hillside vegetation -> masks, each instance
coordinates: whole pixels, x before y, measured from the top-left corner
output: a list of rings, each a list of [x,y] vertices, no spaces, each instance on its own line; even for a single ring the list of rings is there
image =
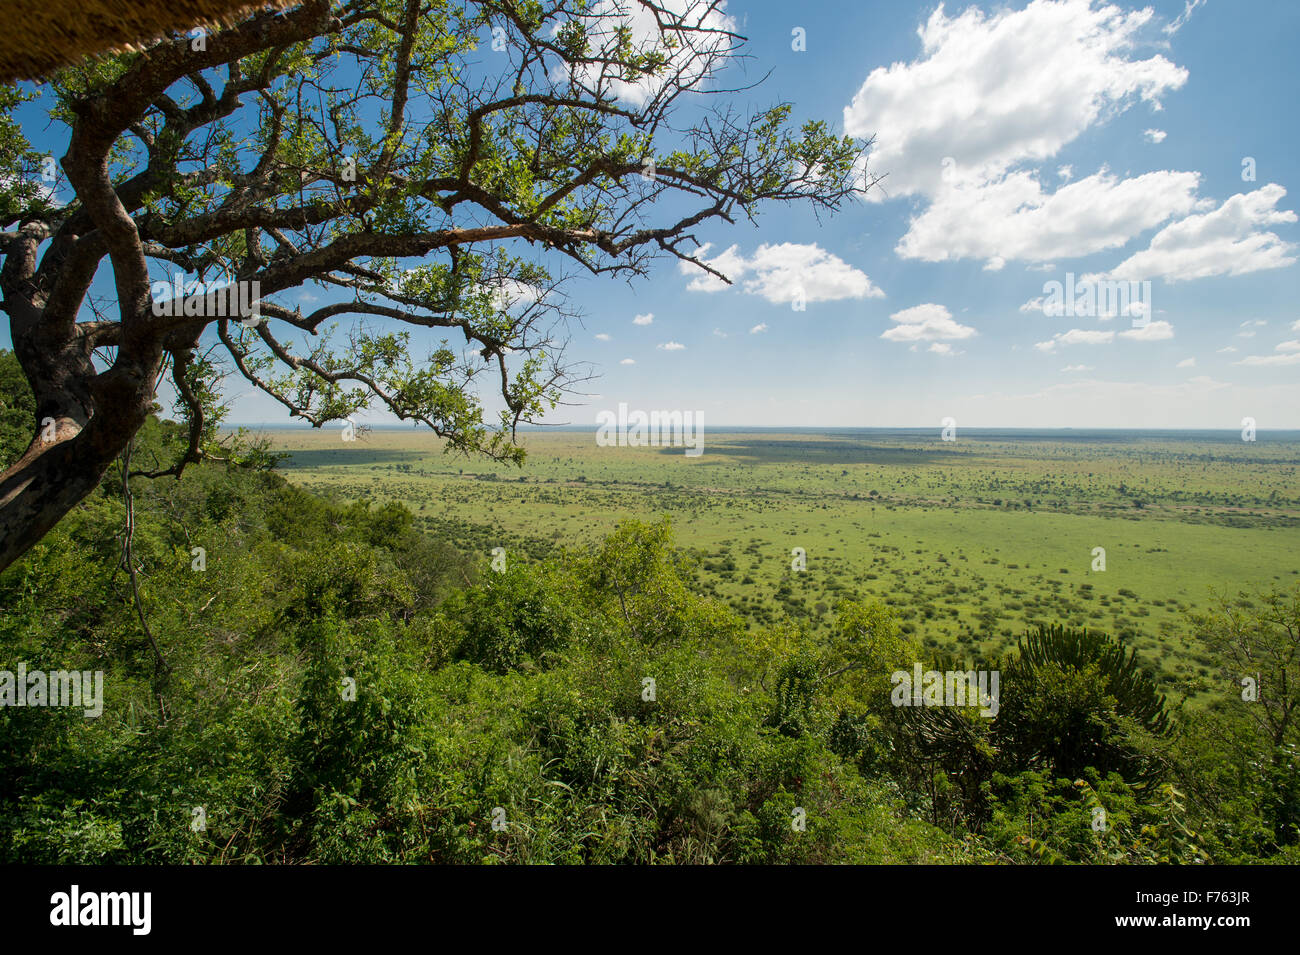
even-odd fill
[[[251,456],[257,467],[192,466],[181,480],[107,477],[97,492],[0,579],[0,668],[104,670],[105,708],[97,719],[66,708],[0,708],[0,862],[790,863],[1300,861],[1295,704],[1274,688],[1300,686],[1300,590],[1235,595],[1188,619],[1221,691],[1188,717],[1125,645],[1104,631],[1048,624],[1027,628],[1000,653],[957,658],[903,628],[899,607],[845,585],[820,624],[791,614],[749,621],[728,600],[707,594],[699,556],[674,545],[672,525],[647,506],[645,520],[625,519],[593,541],[556,544],[543,556],[507,547],[504,565],[422,529],[406,506],[330,499],[292,485],[274,471],[274,456]],[[1001,710],[991,719],[972,708],[894,706],[890,673],[922,668],[999,671]],[[0,354],[0,451],[18,453],[25,400],[9,356]],[[140,467],[184,439],[177,425],[152,419],[131,450]],[[1259,679],[1260,701],[1243,702],[1239,682],[1247,674]]]

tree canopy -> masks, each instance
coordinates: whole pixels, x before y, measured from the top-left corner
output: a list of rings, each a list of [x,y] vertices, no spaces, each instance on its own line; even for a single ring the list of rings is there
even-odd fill
[[[368,0],[340,6],[313,0],[286,11],[260,13],[219,32],[169,36],[145,49],[69,68],[50,81],[51,118],[68,132],[61,168],[72,197],[32,184],[35,171],[49,168],[12,118],[22,93],[0,98],[0,148],[23,174],[1,184],[0,285],[17,356],[36,399],[32,443],[0,479],[0,569],[14,561],[92,490],[152,411],[160,378],[169,374],[190,441],[165,474],[222,451],[216,426],[224,368],[317,427],[373,404],[430,428],[457,450],[519,461],[514,427],[556,406],[579,372],[563,358],[565,319],[575,311],[562,291],[568,273],[643,275],[657,256],[684,260],[718,273],[696,257],[695,227],[755,216],[766,203],[798,201],[829,212],[868,187],[861,161],[867,142],[833,135],[822,121],[794,124],[786,103],[745,115],[718,99],[722,74],[743,58],[743,39],[717,3],[700,0],[472,0]],[[427,356],[412,353],[410,328],[446,330]],[[310,284],[326,289],[331,301],[305,313],[293,293]],[[499,395],[500,415],[487,415],[477,382],[485,375]],[[100,270],[111,275],[112,295],[93,294]]]

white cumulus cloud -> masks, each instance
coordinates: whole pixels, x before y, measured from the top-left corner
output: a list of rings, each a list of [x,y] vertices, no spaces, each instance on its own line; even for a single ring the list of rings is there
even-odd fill
[[[957,323],[947,308],[939,304],[927,303],[893,313],[890,317],[897,324],[884,332],[880,337],[886,340],[900,342],[933,341],[946,339],[953,340],[966,339],[977,334],[974,328]]]
[[[888,195],[934,194],[939,189],[946,169],[983,180],[997,177],[1019,162],[1048,160],[1091,126],[1141,101],[1156,105],[1161,95],[1185,85],[1189,73],[1160,54],[1138,58],[1139,33],[1153,17],[1150,8],[1127,12],[1112,4],[1096,5],[1090,0],[1034,0],[1021,10],[1002,9],[988,16],[973,5],[951,18],[941,3],[918,30],[922,52],[916,60],[873,69],[844,112],[845,131],[852,136],[877,136],[868,164],[874,174],[885,174]]]
[[[910,227],[895,249],[901,257],[938,261],[973,258],[995,263],[1015,259],[1033,263],[1082,256],[1122,246],[1139,233],[1157,226],[1176,215],[1185,215],[1197,208],[1196,191],[1200,176],[1193,172],[1156,171],[1121,181],[1105,170],[1067,184],[1052,192],[1045,192],[1034,173],[1021,170],[987,182],[958,184],[940,194],[922,213],[911,220]]]
[[[1195,197],[1199,173],[1164,170],[1119,180],[1104,168],[1079,180],[1070,164],[1055,166],[1060,189],[1044,189],[1045,165],[1082,134],[1140,103],[1157,112],[1162,95],[1183,88],[1190,74],[1160,53],[1145,55],[1154,45],[1144,34],[1155,16],[1149,7],[1131,11],[1093,0],[1032,0],[1021,10],[1002,8],[987,14],[973,5],[950,17],[941,3],[918,30],[921,50],[914,60],[872,70],[843,113],[847,133],[876,138],[863,174],[884,175],[883,188],[869,191],[869,200],[918,195],[926,203],[896,247],[898,255],[930,262],[977,258],[992,272],[1015,260],[1033,263],[1115,249],[1170,219],[1205,208]],[[1164,139],[1164,132],[1153,127],[1144,134],[1153,143]]]
[[[867,275],[816,244],[781,243],[776,245],[761,244],[752,256],[746,257],[735,244],[710,260],[705,257],[711,245],[702,245],[696,254],[700,259],[732,280],[746,293],[758,295],[775,304],[791,303],[799,294],[807,302],[884,297],[884,292],[872,283]],[[728,287],[721,280],[685,261],[678,264],[682,273],[693,276],[687,287],[691,291],[715,292]]]
[[[1274,233],[1264,230],[1269,225],[1297,222],[1296,212],[1274,208],[1287,192],[1282,186],[1272,183],[1250,192],[1233,195],[1212,211],[1190,215],[1166,226],[1153,236],[1147,249],[1135,253],[1107,274],[1112,278],[1138,280],[1160,277],[1169,282],[1223,275],[1233,276],[1292,265],[1296,262],[1294,244],[1285,242]]]

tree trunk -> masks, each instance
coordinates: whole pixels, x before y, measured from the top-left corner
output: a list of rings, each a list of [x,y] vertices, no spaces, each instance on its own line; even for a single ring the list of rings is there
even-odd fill
[[[143,366],[116,366],[91,381],[89,407],[65,392],[62,413],[48,414],[51,395],[38,387],[37,434],[23,455],[0,476],[0,573],[42,539],[71,510],[96,489],[109,467],[143,424],[152,409],[157,372],[162,356]],[[41,427],[41,421],[52,422],[50,427]]]

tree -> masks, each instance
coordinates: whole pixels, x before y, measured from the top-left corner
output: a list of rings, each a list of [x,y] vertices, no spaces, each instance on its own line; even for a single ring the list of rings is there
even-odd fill
[[[1233,687],[1233,693],[1248,679],[1254,681],[1256,696],[1245,710],[1272,747],[1279,749],[1294,738],[1300,712],[1300,590],[1300,586],[1289,592],[1275,591],[1261,596],[1263,607],[1255,607],[1244,592],[1235,603],[1225,595],[1217,595],[1210,611],[1193,616],[1195,635],[1218,664],[1220,673]]]
[[[814,709],[824,696],[857,710],[868,707],[886,708],[892,672],[909,665],[917,652],[910,638],[902,635],[893,610],[879,601],[842,600],[836,607],[836,616],[828,637],[812,639],[794,624],[776,628],[760,637],[757,648],[765,665],[775,656],[781,657],[774,683],[775,706],[768,722],[788,735],[800,736],[814,726]],[[865,734],[868,722],[842,708],[830,731],[837,744],[849,751],[844,736]],[[855,671],[859,674],[852,687],[835,687],[840,677]]]
[[[1015,657],[1003,666],[1000,710],[992,726],[994,743],[1000,754],[1000,768],[1009,774],[1048,765],[1059,775],[1074,779],[1090,767],[1105,775],[1116,771],[1129,781],[1147,782],[1163,771],[1163,764],[1144,742],[1167,737],[1171,726],[1167,701],[1138,659],[1136,650],[1103,633],[1056,624],[1040,625],[1020,638]]]
[[[1250,760],[1251,791],[1262,794],[1262,808],[1278,846],[1293,845],[1300,839],[1300,775],[1296,771],[1300,758],[1300,719],[1300,587],[1260,594],[1261,607],[1247,593],[1240,593],[1234,602],[1225,594],[1217,596],[1209,612],[1193,615],[1194,633],[1216,663],[1221,676],[1232,689],[1230,715],[1244,719],[1254,732],[1242,734],[1234,732],[1233,721],[1215,720],[1215,732],[1226,736],[1219,744],[1233,759],[1246,755]]]
[[[93,488],[151,412],[161,375],[169,374],[190,439],[178,461],[151,474],[178,474],[189,463],[222,454],[213,420],[225,366],[314,426],[343,419],[372,402],[432,429],[454,449],[519,462],[514,427],[555,406],[575,376],[562,359],[566,304],[556,263],[597,275],[641,275],[655,257],[674,257],[724,277],[701,258],[691,230],[703,223],[751,218],[771,202],[802,202],[827,212],[869,187],[860,162],[867,143],[832,135],[821,121],[793,128],[785,103],[749,116],[706,103],[719,73],[742,53],[733,21],[706,0],[470,0],[363,0],[335,10],[327,0],[310,0],[288,11],[261,13],[208,36],[169,36],[144,50],[70,68],[54,77],[52,118],[69,132],[62,168],[73,197],[60,205],[19,177],[1,182],[0,284],[16,353],[36,398],[34,436],[25,453],[0,476],[0,570],[17,559]],[[305,314],[274,297],[313,283],[340,298]],[[409,327],[445,330],[448,337],[423,361],[411,356]],[[504,407],[488,424],[475,382],[489,376]],[[100,303],[90,292],[100,270],[111,276],[114,300]],[[31,162],[30,144],[4,135],[0,147]],[[684,105],[698,110],[687,123],[671,123]],[[11,126],[12,101],[0,99],[0,114]]]

